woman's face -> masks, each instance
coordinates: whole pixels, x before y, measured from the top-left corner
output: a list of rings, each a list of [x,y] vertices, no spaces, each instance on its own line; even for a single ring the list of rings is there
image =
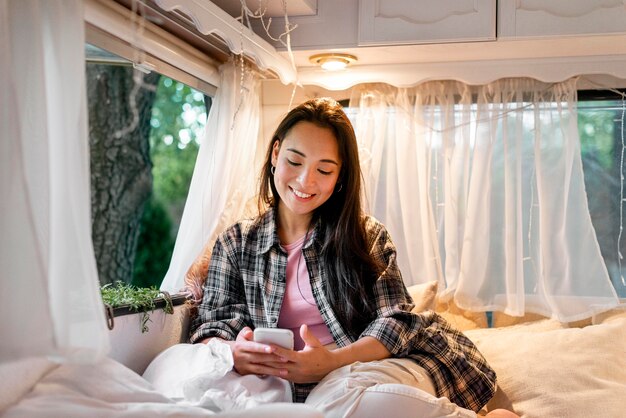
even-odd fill
[[[280,197],[279,209],[285,210],[295,215],[309,215],[329,199],[333,193],[337,182],[341,167],[337,140],[332,130],[320,127],[310,122],[302,121],[293,126],[287,134],[280,145],[278,141],[274,143],[272,155],[272,165],[276,167],[274,177],[274,183]]]

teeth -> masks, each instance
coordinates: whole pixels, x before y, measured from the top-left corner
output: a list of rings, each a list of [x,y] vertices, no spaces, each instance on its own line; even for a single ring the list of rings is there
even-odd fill
[[[308,198],[312,196],[311,194],[308,194],[300,192],[294,189],[293,190],[294,194],[299,197],[302,198]]]

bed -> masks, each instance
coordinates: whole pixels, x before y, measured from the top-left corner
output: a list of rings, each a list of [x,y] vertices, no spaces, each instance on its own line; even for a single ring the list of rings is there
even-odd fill
[[[485,407],[483,413],[498,408],[512,410],[524,418],[579,418],[594,417],[613,418],[624,417],[626,409],[626,304],[578,323],[564,323],[532,314],[519,318],[494,312],[490,328],[485,313],[466,312],[452,304],[438,303],[436,298],[437,286],[436,281],[408,288],[416,303],[416,309],[434,309],[467,335],[477,346],[497,373],[498,387],[495,395]]]
[[[626,408],[626,305],[595,316],[589,320],[569,325],[534,315],[519,319],[494,313],[491,329],[487,327],[487,317],[482,313],[465,312],[454,305],[438,303],[436,282],[409,287],[418,311],[434,309],[473,340],[498,374],[498,390],[481,414],[500,407],[512,410],[524,418],[541,417],[557,417],[578,418],[600,416],[606,418],[622,417]],[[321,417],[319,413],[306,406],[284,402],[275,387],[262,391],[271,397],[251,403],[232,401],[232,408],[224,408],[218,413],[199,402],[194,403],[177,396],[180,377],[191,373],[180,359],[189,357],[184,345],[177,345],[176,351],[165,350],[151,362],[143,376],[119,361],[107,358],[94,365],[66,364],[62,366],[44,358],[32,358],[0,365],[0,411],[3,418],[26,417],[173,417],[202,417],[209,416],[232,417],[273,417],[280,416]],[[216,386],[225,387],[228,383],[220,380]]]

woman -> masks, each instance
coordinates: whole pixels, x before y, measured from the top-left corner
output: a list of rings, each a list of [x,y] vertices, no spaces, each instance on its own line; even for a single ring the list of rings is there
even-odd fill
[[[259,218],[238,222],[220,235],[213,249],[201,303],[192,327],[191,342],[206,342],[212,338],[220,338],[230,345],[238,374],[277,376],[294,383],[294,401],[310,403],[329,416],[380,416],[382,410],[397,418],[408,411],[415,416],[471,416],[492,397],[495,390],[495,374],[471,342],[432,311],[417,315],[409,312],[413,306],[397,265],[395,248],[384,226],[361,211],[361,177],[356,139],[352,126],[339,104],[329,99],[312,99],[296,107],[281,122],[272,138],[260,179]],[[295,350],[253,342],[253,329],[258,327],[287,328],[294,330],[296,341]]]

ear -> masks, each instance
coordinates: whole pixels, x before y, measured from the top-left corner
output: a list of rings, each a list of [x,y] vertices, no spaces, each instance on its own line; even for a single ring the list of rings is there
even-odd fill
[[[272,148],[271,162],[273,166],[276,166],[278,158],[278,156],[280,148],[280,142],[278,139],[274,141]]]

